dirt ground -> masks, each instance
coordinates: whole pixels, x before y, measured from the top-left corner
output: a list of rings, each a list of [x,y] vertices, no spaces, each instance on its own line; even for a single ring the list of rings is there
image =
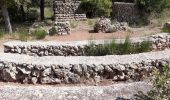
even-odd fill
[[[77,28],[72,28],[71,33],[70,35],[60,36],[46,36],[46,38],[42,41],[74,41],[91,40],[97,40],[106,39],[125,38],[126,36],[133,37],[138,37],[154,34],[160,32],[160,28],[156,27],[147,26],[139,28],[130,28],[126,31],[119,31],[111,33],[91,33],[88,31],[92,30],[92,26],[88,25],[87,21],[85,22],[78,22],[77,26],[75,27]],[[6,41],[18,40],[14,37],[16,36],[7,35],[0,39],[0,52],[3,52],[3,43],[8,42]]]

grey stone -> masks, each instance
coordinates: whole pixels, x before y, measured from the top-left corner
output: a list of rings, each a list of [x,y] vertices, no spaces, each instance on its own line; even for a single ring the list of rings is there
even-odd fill
[[[42,77],[50,76],[52,72],[51,68],[48,68],[44,70],[41,74]]]
[[[40,80],[42,84],[60,84],[61,82],[62,81],[56,78],[44,77],[43,76]]]
[[[17,75],[16,77],[17,72],[15,67],[11,68],[6,68],[2,70],[2,76],[3,80],[8,81],[16,81],[17,79]]]
[[[32,77],[31,79],[31,83],[36,84],[38,81],[37,77]]]

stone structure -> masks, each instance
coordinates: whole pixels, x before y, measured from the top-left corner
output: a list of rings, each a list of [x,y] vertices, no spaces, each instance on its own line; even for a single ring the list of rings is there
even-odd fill
[[[56,31],[57,29],[58,31],[58,35],[69,34],[71,33],[71,27],[69,21],[72,20],[81,21],[86,20],[86,15],[84,14],[78,14],[78,12],[79,6],[81,2],[76,0],[54,0],[53,6],[54,12],[54,18],[56,22],[55,21],[56,25],[56,26],[52,28],[56,28],[57,27]]]
[[[113,2],[113,17],[119,22],[124,22],[133,23],[137,22],[137,21],[139,17],[139,13],[138,8],[135,3],[131,3],[119,2]]]
[[[51,84],[70,83],[74,84],[75,83],[79,83],[90,82],[99,83],[104,79],[111,79],[114,81],[129,81],[127,80],[136,81],[140,81],[150,77],[152,71],[154,67],[161,68],[165,64],[169,64],[170,60],[170,50],[166,50],[164,51],[154,52],[137,54],[129,55],[121,55],[97,57],[73,57],[75,56],[69,57],[65,57],[61,56],[55,57],[50,56],[46,57],[35,57],[26,55],[12,54],[7,54],[1,53],[0,66],[0,79],[1,81],[12,82],[33,83],[34,84],[38,83],[45,84]]]
[[[96,23],[94,27],[94,31],[96,32],[100,32],[100,31],[104,33],[110,33],[116,31],[116,29],[111,25],[111,21],[107,18],[102,17],[102,18],[99,19]],[[114,29],[113,30],[113,28],[114,28]]]
[[[102,31],[100,32],[107,33],[111,33],[117,31],[123,31],[121,30],[125,31],[129,29],[128,24],[125,22],[117,22],[113,24],[112,24],[110,19],[102,17],[102,18],[99,19],[94,26],[94,31],[98,33],[98,32]]]
[[[66,22],[56,22],[56,24],[55,24],[58,29],[58,35],[64,35],[72,33],[71,32],[70,26],[71,27],[69,22],[68,21]]]
[[[78,20],[83,21],[81,20],[86,20],[86,15],[84,14],[80,14],[78,13],[80,2],[81,4],[81,1],[75,0],[55,0],[54,3],[54,7],[53,5],[54,9],[54,16],[56,21],[65,21],[74,20]]]
[[[29,42],[22,42],[15,41],[11,42],[8,42],[4,44],[4,52],[7,53],[14,53],[25,54],[35,56],[85,56],[87,49],[90,48],[90,44],[89,46],[90,41],[79,41],[65,42]],[[167,48],[170,48],[170,35],[166,34],[157,34],[159,35],[154,35],[150,37],[149,38],[153,45],[153,50],[163,50]],[[131,41],[136,43],[141,42],[148,39],[148,37],[143,37],[145,38],[137,38],[131,39]],[[105,43],[106,41],[91,41],[92,42],[96,44],[95,46],[98,46]],[[121,40],[119,39],[114,41],[119,42],[121,41],[124,42],[124,40]],[[111,40],[106,40],[109,42],[113,41]]]

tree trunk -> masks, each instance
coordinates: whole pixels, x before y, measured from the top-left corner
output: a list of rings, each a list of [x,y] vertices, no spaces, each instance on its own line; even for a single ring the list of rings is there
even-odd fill
[[[22,17],[22,21],[23,23],[26,19],[26,13],[25,13],[23,5],[20,5],[20,8]]]
[[[12,33],[12,27],[10,21],[9,14],[8,13],[7,6],[3,5],[1,8],[2,10],[2,14],[4,18],[6,29],[7,32]]]
[[[43,22],[44,18],[44,0],[40,0],[40,13],[41,19]]]

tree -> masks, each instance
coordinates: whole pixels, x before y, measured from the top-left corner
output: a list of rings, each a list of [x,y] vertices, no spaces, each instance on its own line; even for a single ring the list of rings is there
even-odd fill
[[[5,22],[6,31],[10,33],[12,33],[12,28],[9,16],[7,8],[8,1],[4,0],[1,0],[0,3],[1,8],[3,17]]]
[[[45,4],[44,0],[40,0],[40,12],[41,20],[44,20],[44,2]]]

